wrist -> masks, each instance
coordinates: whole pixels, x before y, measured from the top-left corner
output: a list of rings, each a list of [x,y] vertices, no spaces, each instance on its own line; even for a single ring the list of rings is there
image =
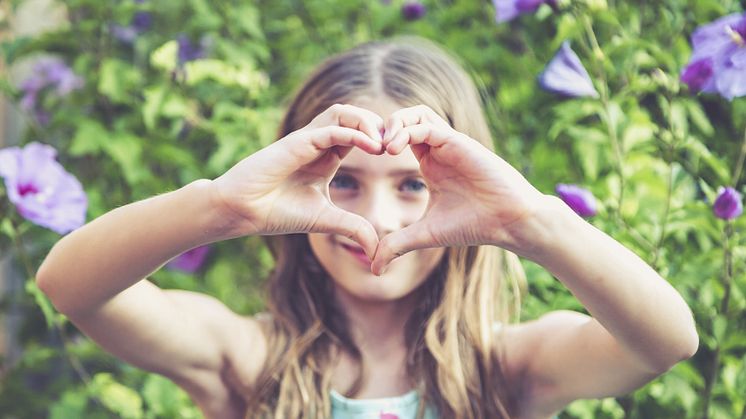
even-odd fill
[[[201,207],[199,212],[202,216],[199,221],[201,229],[205,236],[204,242],[212,242],[225,240],[252,234],[252,230],[246,225],[245,221],[229,208],[216,191],[214,181],[206,179],[200,179],[190,183],[183,188],[186,192],[190,194],[190,198],[197,203]]]
[[[524,218],[510,229],[510,242],[507,246],[503,244],[497,244],[501,247],[504,247],[525,258],[541,264],[541,260],[552,253],[554,248],[560,243],[561,239],[573,234],[578,228],[580,223],[586,222],[576,214],[558,197],[551,195],[543,195]]]

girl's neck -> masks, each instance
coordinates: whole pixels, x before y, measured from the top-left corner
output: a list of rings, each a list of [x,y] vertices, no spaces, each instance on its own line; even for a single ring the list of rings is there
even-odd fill
[[[348,320],[351,334],[354,341],[365,357],[385,359],[387,354],[405,352],[404,327],[414,308],[412,299],[415,295],[409,295],[401,299],[389,301],[370,301],[360,299],[342,290],[337,290],[335,294],[337,302],[345,313]]]

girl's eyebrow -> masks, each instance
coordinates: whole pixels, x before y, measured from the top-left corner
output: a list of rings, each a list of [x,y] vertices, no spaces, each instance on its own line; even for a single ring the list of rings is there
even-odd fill
[[[420,169],[395,169],[388,172],[387,171],[387,175],[392,176],[421,176]],[[365,173],[366,171],[357,167],[351,166],[341,165],[338,169],[338,171],[350,172],[355,173]]]

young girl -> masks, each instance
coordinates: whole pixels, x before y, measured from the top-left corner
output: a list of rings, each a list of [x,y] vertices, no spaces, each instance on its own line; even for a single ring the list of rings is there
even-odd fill
[[[167,376],[187,391],[208,418],[272,417],[277,418],[549,418],[573,400],[626,394],[694,354],[699,342],[690,310],[677,292],[638,257],[579,217],[561,201],[538,191],[516,170],[491,151],[492,143],[474,84],[453,59],[426,41],[408,39],[364,44],[323,63],[298,92],[282,124],[278,141],[246,158],[215,180],[197,180],[178,190],[116,209],[60,240],[39,269],[38,283],[57,308],[105,349],[133,365]],[[251,317],[238,315],[210,296],[178,290],[161,290],[145,278],[173,257],[195,246],[246,235],[266,235],[276,260],[265,313]],[[534,321],[510,325],[508,316],[515,306],[514,287],[522,274],[515,253],[545,267],[579,299],[592,316],[567,311],[551,312]]]

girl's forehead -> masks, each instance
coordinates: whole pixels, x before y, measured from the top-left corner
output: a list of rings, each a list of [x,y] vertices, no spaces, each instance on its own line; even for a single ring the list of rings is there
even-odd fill
[[[352,171],[370,175],[395,175],[419,173],[419,163],[408,146],[398,155],[392,155],[385,153],[381,155],[371,155],[358,148],[353,148],[341,162],[340,170]]]

